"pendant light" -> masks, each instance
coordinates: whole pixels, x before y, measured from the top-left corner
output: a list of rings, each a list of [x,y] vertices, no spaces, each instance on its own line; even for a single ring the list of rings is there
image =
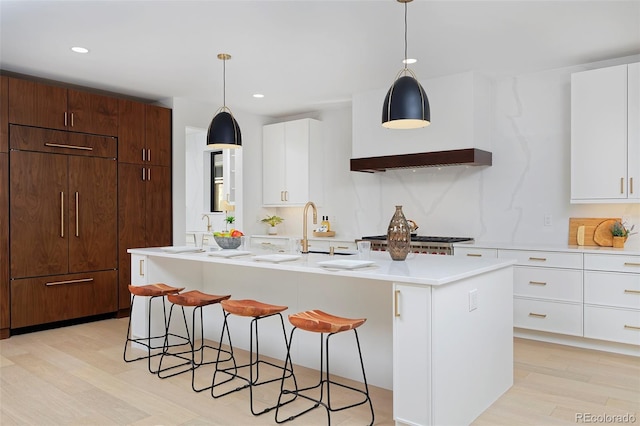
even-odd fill
[[[227,148],[237,148],[242,145],[241,138],[241,132],[238,124],[230,110],[226,105],[226,61],[231,59],[231,55],[224,53],[220,53],[216,57],[223,61],[223,106],[217,110],[209,126],[207,136],[207,145],[206,149],[211,150],[215,150]]]
[[[404,5],[405,9],[404,26],[405,30],[404,35],[404,68],[397,74],[396,79],[386,95],[383,106],[382,117],[382,126],[386,128],[395,129],[412,129],[424,127],[430,125],[430,110],[428,98],[424,90],[416,78],[415,74],[407,66],[407,3],[413,0],[396,0]]]

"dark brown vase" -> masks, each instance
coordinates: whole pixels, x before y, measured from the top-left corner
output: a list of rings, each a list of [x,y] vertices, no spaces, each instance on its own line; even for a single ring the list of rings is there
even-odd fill
[[[396,206],[395,212],[389,224],[387,234],[387,248],[392,259],[401,261],[405,260],[410,250],[410,228],[406,219],[402,211],[402,206]]]

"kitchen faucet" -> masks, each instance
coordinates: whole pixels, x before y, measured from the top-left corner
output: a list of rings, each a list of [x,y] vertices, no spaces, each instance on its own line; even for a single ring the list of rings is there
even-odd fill
[[[210,218],[207,214],[203,214],[202,219],[206,218],[207,220],[207,232],[209,232],[211,231],[211,227]]]
[[[313,224],[317,224],[317,208],[313,202],[309,201],[304,207],[303,216],[303,229],[302,248],[301,253],[309,253],[308,244],[307,229],[308,225],[307,224],[308,209],[311,205],[313,212]]]

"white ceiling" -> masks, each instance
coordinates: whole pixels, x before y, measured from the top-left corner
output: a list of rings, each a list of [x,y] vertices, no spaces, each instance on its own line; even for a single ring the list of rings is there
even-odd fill
[[[401,67],[404,53],[404,6],[395,0],[330,0],[248,1],[239,0],[179,1],[18,1],[0,0],[1,69],[88,86],[151,100],[173,97],[187,97],[222,106],[222,63],[215,55],[225,51],[234,57],[227,63],[227,107],[257,114],[279,116],[311,111],[350,101],[351,94],[390,86]],[[454,1],[416,0],[408,4],[408,53],[420,61],[411,67],[420,80],[460,72],[475,70],[501,76],[592,62],[640,53],[640,1],[591,1],[575,0],[553,1]],[[90,54],[80,55],[69,51],[75,45],[90,48]],[[265,99],[253,99],[252,93],[264,93]]]

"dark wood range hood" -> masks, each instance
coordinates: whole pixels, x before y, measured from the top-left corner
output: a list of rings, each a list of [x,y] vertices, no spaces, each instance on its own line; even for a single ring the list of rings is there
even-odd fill
[[[464,165],[469,166],[492,166],[492,153],[474,148],[464,149],[430,152],[358,158],[354,158],[350,160],[350,170],[370,173],[381,172],[391,169],[408,169],[428,167],[439,167]]]

